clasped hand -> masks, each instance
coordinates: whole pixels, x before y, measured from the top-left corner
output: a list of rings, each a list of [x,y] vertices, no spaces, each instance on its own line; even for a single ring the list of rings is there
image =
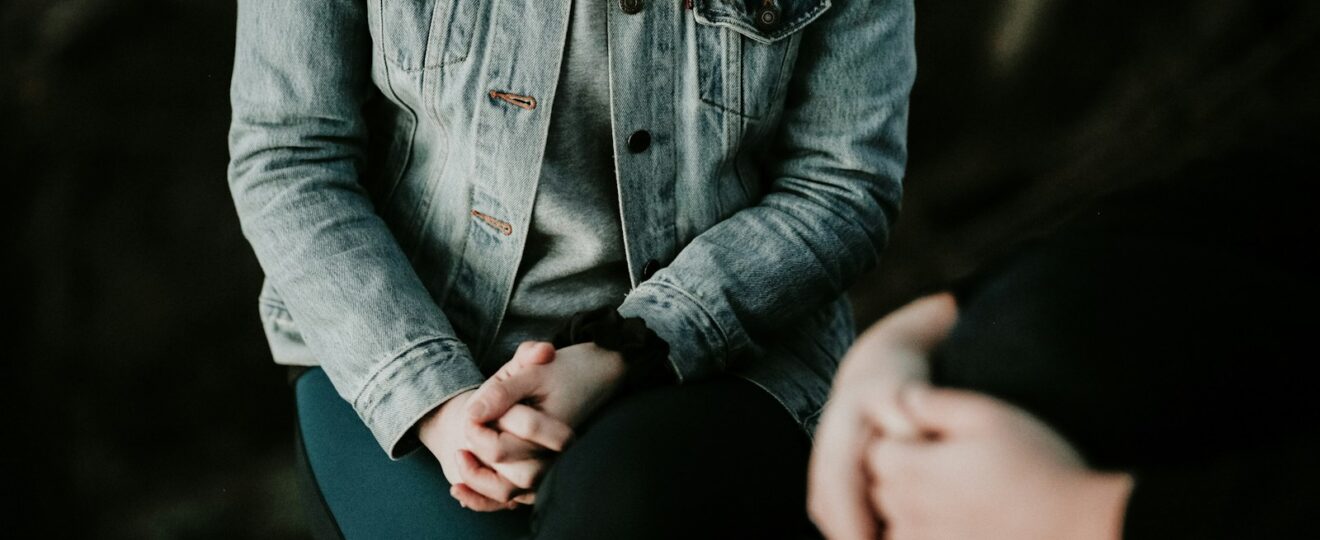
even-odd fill
[[[841,364],[830,400],[819,426],[809,472],[809,513],[822,532],[832,540],[893,539],[1103,539],[1117,538],[1131,479],[1125,475],[1090,470],[1075,450],[1045,424],[1022,409],[980,393],[930,387],[928,358],[932,350],[948,335],[958,316],[953,298],[946,294],[919,300],[889,316],[862,335]]]
[[[451,495],[465,507],[478,511],[504,510],[535,502],[535,488],[546,468],[570,442],[575,428],[613,395],[624,375],[625,367],[620,354],[589,343],[575,345],[556,350],[547,342],[524,342],[505,365],[480,387],[451,398],[422,421],[419,432],[423,443],[437,458],[451,486]]]

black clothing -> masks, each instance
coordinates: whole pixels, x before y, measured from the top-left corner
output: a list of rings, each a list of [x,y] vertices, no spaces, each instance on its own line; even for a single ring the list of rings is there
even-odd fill
[[[1247,189],[1217,164],[1205,164],[1190,180],[1115,197],[1096,206],[1064,231],[1034,245],[958,291],[961,319],[932,364],[934,383],[986,392],[1029,410],[1061,433],[1097,468],[1133,472],[1137,482],[1127,510],[1125,538],[1292,538],[1317,530],[1308,517],[1320,504],[1320,407],[1307,369],[1314,361],[1317,294],[1313,260],[1316,221],[1288,178]],[[1293,242],[1296,237],[1310,237],[1309,248]]]

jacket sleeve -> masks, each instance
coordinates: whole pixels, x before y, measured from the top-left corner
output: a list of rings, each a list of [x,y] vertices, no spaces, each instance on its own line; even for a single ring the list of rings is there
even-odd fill
[[[696,236],[669,265],[631,291],[618,310],[625,316],[641,316],[671,347],[670,359],[680,380],[699,378],[724,369],[727,361],[750,347],[750,336],[771,331],[818,310],[844,293],[853,282],[876,265],[898,210],[905,162],[908,97],[916,73],[911,0],[838,0],[821,18],[802,30],[799,56],[791,78],[774,154],[782,157],[768,169],[772,182],[763,199]]]
[[[349,402],[393,460],[420,446],[411,427],[426,413],[460,391],[477,386],[484,380],[465,345],[456,339],[453,328],[421,282],[391,232],[376,213],[358,179],[365,161],[366,130],[361,110],[372,89],[369,76],[371,48],[364,3],[356,0],[242,0],[238,2],[237,41],[231,96],[229,184],[243,230],[268,278],[283,298],[304,339],[342,397]]]

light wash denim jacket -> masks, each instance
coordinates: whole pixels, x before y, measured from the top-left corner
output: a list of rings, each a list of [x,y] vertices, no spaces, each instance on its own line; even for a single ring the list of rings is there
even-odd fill
[[[491,352],[523,250],[558,79],[570,7],[566,0],[240,0],[232,101],[229,182],[243,230],[266,274],[258,305],[276,363],[321,366],[392,459],[419,446],[411,427],[437,404],[484,381],[483,372],[504,363]],[[844,290],[876,264],[900,205],[909,92],[915,75],[912,0],[609,0],[608,11],[611,118],[625,250],[633,287],[618,309],[626,316],[641,316],[672,348],[670,361],[682,382],[728,371],[768,389],[810,434],[838,361],[856,334]]]

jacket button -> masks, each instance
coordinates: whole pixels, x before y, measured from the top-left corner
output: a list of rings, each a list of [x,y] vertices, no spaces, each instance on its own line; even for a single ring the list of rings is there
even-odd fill
[[[641,281],[645,281],[650,279],[661,267],[660,263],[654,259],[650,259],[643,265],[642,270]]]
[[[627,140],[627,146],[629,151],[633,153],[640,153],[646,150],[649,146],[651,142],[651,137],[648,131],[644,130],[638,130],[630,135]]]
[[[779,9],[768,3],[755,13],[755,19],[758,26],[763,30],[773,30],[778,24],[780,17]]]
[[[622,11],[627,14],[635,14],[641,12],[643,8],[643,0],[620,0]]]

